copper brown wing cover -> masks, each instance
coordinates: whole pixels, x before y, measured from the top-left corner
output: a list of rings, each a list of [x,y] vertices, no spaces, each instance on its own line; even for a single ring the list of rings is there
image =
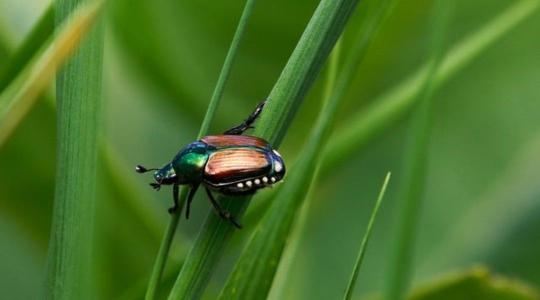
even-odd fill
[[[258,137],[251,136],[235,135],[217,135],[213,136],[205,136],[200,140],[208,145],[213,146],[217,148],[232,147],[238,146],[242,147],[245,146],[249,146],[261,148],[265,148],[269,144],[265,140]]]
[[[265,153],[255,148],[232,148],[217,151],[210,155],[205,168],[205,178],[209,183],[217,185],[225,185],[240,180],[248,179],[266,174],[271,170],[271,163]]]

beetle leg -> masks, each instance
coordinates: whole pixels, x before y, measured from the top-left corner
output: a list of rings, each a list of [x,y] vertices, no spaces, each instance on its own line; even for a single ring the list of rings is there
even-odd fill
[[[189,219],[190,211],[191,204],[195,194],[199,186],[199,184],[195,184],[197,185],[193,185],[190,190],[188,195],[186,209],[186,219]]]
[[[205,187],[208,196],[210,201],[221,218],[225,219],[231,222],[236,228],[241,229],[242,227],[228,211],[224,210],[220,204],[214,198],[212,194],[209,189]]]
[[[174,205],[168,209],[168,212],[171,214],[175,212],[178,208],[179,196],[179,189],[178,184],[174,184],[173,187],[173,195]]]
[[[224,132],[225,135],[241,135],[248,129],[253,128],[255,127],[251,126],[259,116],[263,109],[265,105],[267,100],[266,99],[259,103],[255,109],[241,124],[234,127]]]

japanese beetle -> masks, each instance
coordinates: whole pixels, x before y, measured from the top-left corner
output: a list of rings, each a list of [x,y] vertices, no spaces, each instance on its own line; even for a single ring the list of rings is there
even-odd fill
[[[205,189],[209,199],[219,216],[229,221],[238,228],[242,227],[229,212],[225,210],[213,196],[212,191],[227,195],[246,195],[255,193],[259,189],[271,186],[282,180],[285,174],[285,167],[282,157],[266,140],[257,137],[242,135],[246,130],[250,128],[261,112],[266,102],[262,101],[242,124],[225,131],[223,135],[216,135],[206,136],[188,145],[179,151],[172,161],[161,168],[148,169],[140,165],[136,166],[136,170],[139,174],[154,170],[154,182],[149,184],[157,191],[163,185],[173,185],[173,195],[174,205],[168,210],[172,214],[178,207],[179,185],[188,185],[190,189],[187,199],[186,212],[186,219],[189,218],[191,202],[198,188],[202,184]]]

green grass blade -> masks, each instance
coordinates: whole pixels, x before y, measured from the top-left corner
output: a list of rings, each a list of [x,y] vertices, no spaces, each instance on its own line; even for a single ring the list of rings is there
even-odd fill
[[[378,13],[367,14],[361,27],[361,34],[357,35],[349,55],[344,63],[344,69],[330,95],[307,144],[301,152],[303,156],[288,177],[287,182],[282,188],[245,248],[240,258],[228,280],[220,296],[221,299],[236,298],[249,299],[266,297],[271,286],[296,214],[308,193],[311,183],[315,181],[319,154],[324,147],[333,125],[335,115],[346,91],[350,84],[371,40],[379,27],[386,12],[391,6],[392,0],[373,7]],[[266,243],[270,240],[271,244]]]
[[[30,60],[36,52],[36,49],[40,49],[42,46],[49,38],[52,34],[54,29],[54,3],[51,3],[33,28],[29,35],[25,38],[21,46],[19,46],[15,53],[10,57],[4,70],[0,74],[0,91],[4,90]]]
[[[53,77],[55,70],[68,58],[95,20],[99,7],[95,6],[90,7],[86,7],[77,12],[77,18],[73,18],[43,50],[39,51],[37,56],[33,61],[26,65],[18,75],[3,91],[0,95],[0,146],[4,143],[19,123],[24,116],[34,104],[38,97],[48,85]]]
[[[354,0],[322,0],[319,5],[273,89],[270,94],[268,102],[255,130],[255,134],[266,139],[275,146],[279,145],[294,115],[336,41],[358,1]],[[211,212],[207,218],[193,248],[188,256],[169,298],[174,299],[182,299],[197,298],[202,292],[217,263],[225,245],[234,230],[229,223],[220,219]],[[241,215],[249,203],[249,197],[242,197],[244,199],[220,197],[224,207],[237,217]]]
[[[323,163],[320,170],[323,176],[336,167],[348,157],[367,145],[372,139],[404,117],[418,99],[428,67],[426,64],[408,78],[376,99],[371,106],[353,116],[338,130],[324,153]],[[540,5],[540,1],[534,0],[521,0],[513,4],[484,26],[460,41],[448,51],[441,64],[437,69],[434,80],[434,86],[438,88],[467,66],[485,50],[536,11]]]
[[[367,226],[366,231],[362,239],[358,254],[355,263],[352,274],[347,287],[344,299],[349,300],[351,299],[353,294],[359,272],[367,247],[372,229],[375,220],[380,206],[384,197],[385,192],[391,176],[390,171],[386,176],[377,199],[375,204]]]
[[[321,176],[328,175],[349,157],[368,145],[371,141],[404,117],[418,99],[422,81],[428,67],[424,65],[401,83],[377,98],[368,108],[357,113],[346,122],[336,131],[324,152],[321,168]],[[512,6],[481,28],[455,44],[448,52],[436,72],[435,83],[437,87],[441,86],[467,66],[484,51],[523,21],[538,9],[540,2],[536,0],[522,0]],[[268,194],[258,198],[259,204],[254,206],[247,216],[250,220],[257,219],[269,205],[267,200],[271,198]]]
[[[71,31],[65,33],[68,43],[56,41],[56,52],[63,51],[63,54],[54,54],[52,50],[41,50],[46,48],[52,49],[52,42],[48,41],[45,45],[46,37],[50,36],[54,30],[54,5],[51,5],[36,24],[17,51],[13,55],[1,76],[8,80],[0,82],[10,84],[15,77],[21,82],[29,79],[27,73],[41,74],[39,72],[49,72],[39,76],[35,76],[27,82],[25,88],[36,89],[36,85],[41,84],[41,78],[45,78],[55,70],[54,66],[62,63],[77,44],[77,40],[83,36],[85,28],[81,31],[80,25],[71,26]],[[126,169],[127,164],[121,163],[122,159],[111,145],[107,144],[101,151],[100,157],[106,160],[105,169],[109,176],[114,179],[115,184],[128,196],[118,198],[118,200],[125,200],[125,204],[133,210],[156,237],[160,237],[162,222],[155,213],[148,213],[148,207],[149,203],[144,195],[148,195],[147,191],[137,187],[134,178],[118,171]],[[16,118],[9,114],[18,111],[12,109],[7,112],[5,119],[12,119],[8,126],[0,127],[0,136],[4,137],[0,141],[0,148],[26,114],[37,101],[31,101],[31,99],[24,99],[31,102],[25,112],[21,112]],[[46,93],[43,100],[55,108],[54,98]],[[9,89],[16,90],[21,88],[22,84],[15,84]],[[32,59],[39,62],[27,67],[28,63]],[[8,100],[2,100],[0,103],[8,103]],[[34,91],[33,96],[40,93]],[[1,99],[8,99],[8,97],[3,98],[0,94]],[[86,22],[82,19],[77,22]],[[50,68],[45,70],[45,66]]]
[[[393,300],[403,299],[407,291],[413,266],[412,260],[418,221],[422,204],[428,149],[430,130],[432,126],[433,110],[433,97],[435,86],[434,82],[437,68],[440,63],[444,44],[443,40],[446,33],[451,6],[447,0],[436,0],[434,6],[430,26],[432,30],[431,34],[432,38],[428,68],[420,93],[420,98],[414,112],[407,149],[404,158],[404,172],[402,184],[400,208],[398,209],[396,243],[392,248],[393,252],[384,299]]]
[[[96,172],[100,113],[103,41],[102,26],[90,30],[88,37],[82,43],[75,54],[59,73],[57,82],[58,112],[58,154],[56,190],[53,212],[53,219],[47,265],[47,283],[44,297],[50,299],[80,299],[91,298],[89,286],[89,269],[95,196]],[[104,3],[92,1],[78,9],[78,1],[58,1],[57,6],[56,24],[62,23],[69,17],[74,23],[86,18],[87,28],[93,22]],[[61,37],[64,31],[60,31]]]
[[[252,13],[256,0],[247,0],[227,54],[223,65],[215,88],[197,138],[200,138],[207,134],[210,124],[214,117],[217,108],[221,99],[235,59],[241,41],[247,26],[248,21]],[[156,298],[157,289],[163,273],[176,230],[188,192],[187,188],[183,187],[180,192],[179,209],[172,215],[161,244],[158,253],[152,272],[146,294],[144,298],[148,300]]]
[[[256,268],[256,261],[267,261],[266,257],[260,255],[264,250],[259,248],[263,244],[256,242],[267,236],[260,237],[259,231],[261,227],[265,227],[266,223],[265,218],[256,228],[254,235],[244,250],[234,269],[220,294],[219,299],[263,299],[267,298],[274,273],[277,267],[277,262],[269,274],[263,273],[269,269],[263,268]],[[323,93],[323,108],[328,106],[331,99],[334,93],[339,61],[340,46],[341,44],[338,40],[329,60],[328,72]],[[309,191],[309,183],[313,177],[305,176],[306,196]],[[292,170],[298,171],[302,171],[295,167]],[[302,172],[302,174],[311,174],[307,173]],[[321,116],[323,110],[321,108]],[[298,175],[294,178],[298,179]]]
[[[256,2],[256,0],[247,0],[241,17],[239,21],[238,25],[223,65],[215,88],[213,92],[212,97],[199,132],[199,138],[207,134],[212,119],[214,118],[215,112],[220,102],[227,82],[241,41],[247,26],[248,21],[251,15]]]

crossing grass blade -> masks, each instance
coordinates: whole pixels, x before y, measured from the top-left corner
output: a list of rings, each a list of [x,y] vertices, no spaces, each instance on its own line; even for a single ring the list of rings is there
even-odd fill
[[[277,147],[280,143],[293,117],[346,24],[358,1],[354,0],[325,0],[321,1],[269,96],[267,104],[255,129],[255,135],[264,138]],[[168,299],[182,299],[197,298],[203,291],[234,229],[229,223],[217,217],[211,212],[207,218],[193,248],[187,258],[170,295]],[[249,203],[249,197],[238,199],[219,197],[224,207],[239,218]]]
[[[13,55],[9,59],[5,68],[0,73],[0,92],[9,85],[9,84],[31,59],[34,55],[37,49],[43,48],[41,47],[51,36],[54,30],[54,3],[51,3],[33,28],[29,35],[24,40]]]
[[[76,16],[63,26],[56,36],[43,49],[39,51],[37,57],[27,64],[18,74],[17,78],[11,81],[8,86],[4,89],[0,95],[0,146],[4,143],[17,125],[51,81],[57,68],[65,62],[70,55],[79,44],[81,40],[86,34],[93,24],[102,5],[98,4],[83,7],[76,12]],[[21,57],[26,55],[20,54]],[[47,22],[44,21],[45,26]]]
[[[400,120],[407,114],[418,100],[423,86],[423,82],[429,67],[425,64],[405,80],[374,100],[373,104],[355,114],[337,130],[324,153],[321,169],[321,175],[324,176],[337,167],[349,157],[363,148],[371,141]],[[438,88],[443,85],[471,63],[483,52],[535,12],[540,7],[540,1],[534,0],[522,0],[514,3],[497,16],[483,26],[460,41],[447,51],[441,63],[437,68],[434,77],[434,87]]]
[[[47,263],[46,285],[44,299],[93,299],[90,281],[90,259],[92,244],[93,216],[94,211],[99,128],[100,121],[103,38],[102,25],[93,28],[66,65],[59,71],[56,90],[58,100],[57,111],[58,147],[56,188],[52,224]],[[59,31],[58,37],[52,45],[51,51],[37,75],[39,90],[34,86],[32,92],[28,91],[20,97],[32,95],[34,99],[37,93],[52,76],[57,63],[66,56],[95,22],[103,5],[102,1],[80,3],[80,1],[57,1],[56,24],[62,24],[69,19],[67,26]]]
[[[391,175],[390,171],[386,176],[375,204],[367,226],[366,231],[362,239],[357,257],[354,265],[353,272],[349,281],[344,298],[346,300],[350,300],[352,297],[356,283],[360,268],[362,264],[365,254],[371,233],[372,228],[374,223],[380,206],[384,197],[385,192],[389,182]]]
[[[341,165],[348,158],[364,148],[374,139],[393,126],[409,112],[418,99],[422,81],[427,71],[427,65],[424,65],[403,81],[375,99],[371,105],[355,114],[336,131],[324,152],[320,173],[323,178]],[[455,44],[444,57],[441,65],[436,68],[435,83],[437,87],[442,86],[472,62],[482,53],[536,11],[540,5],[540,1],[534,0],[523,0],[510,6],[510,7],[479,29]],[[269,192],[266,196],[259,197],[258,204],[253,206],[247,217],[250,222],[259,218],[268,207],[271,196]]]

